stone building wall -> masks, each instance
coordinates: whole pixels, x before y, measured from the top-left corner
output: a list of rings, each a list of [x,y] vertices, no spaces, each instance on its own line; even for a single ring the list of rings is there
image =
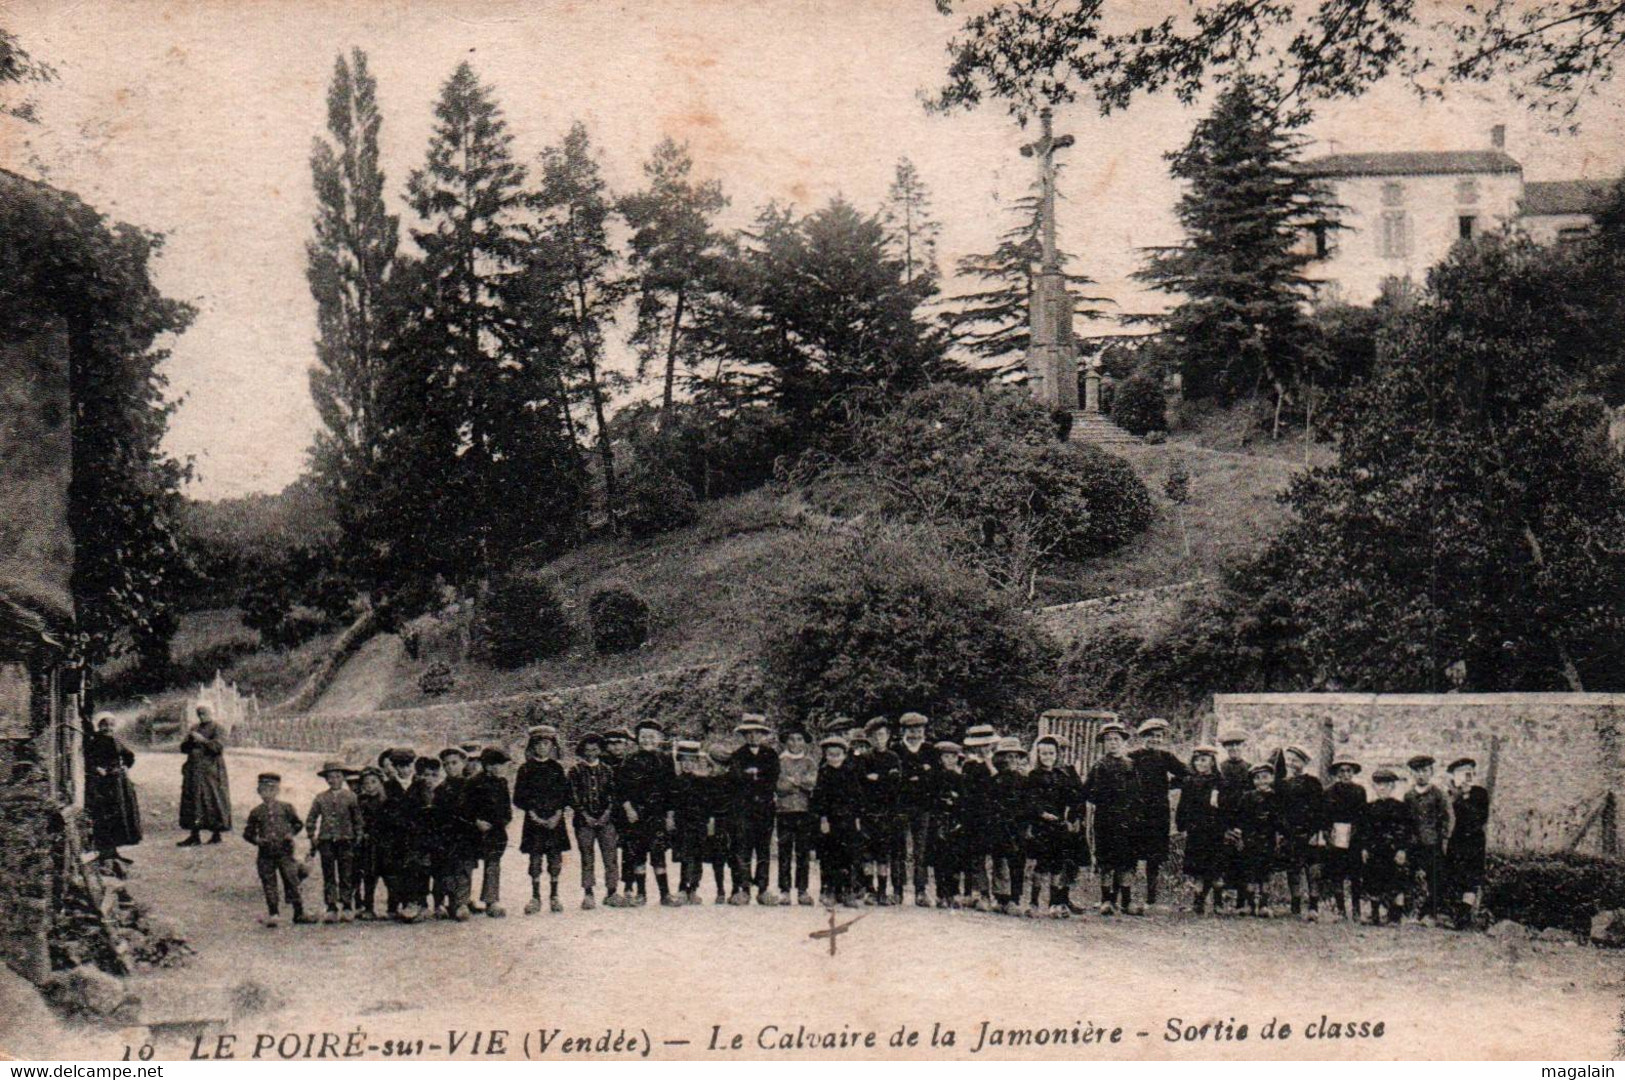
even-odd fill
[[[1379,764],[1404,770],[1405,759],[1420,752],[1438,757],[1441,767],[1463,754],[1478,759],[1482,783],[1495,746],[1499,746],[1490,829],[1490,845],[1501,850],[1561,851],[1610,792],[1618,799],[1625,776],[1625,694],[1552,694],[1410,695],[1314,694],[1215,695],[1212,727],[1217,730],[1236,728],[1248,735],[1251,758],[1293,742],[1304,747],[1318,763],[1322,776],[1330,755],[1350,755],[1364,765],[1363,782]],[[1580,850],[1598,851],[1604,830],[1593,826]]]

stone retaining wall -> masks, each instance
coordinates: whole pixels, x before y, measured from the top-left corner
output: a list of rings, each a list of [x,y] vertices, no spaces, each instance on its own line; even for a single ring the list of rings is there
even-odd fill
[[[1436,756],[1441,769],[1457,756],[1476,757],[1483,783],[1493,752],[1498,746],[1490,834],[1491,847],[1503,850],[1551,851],[1564,849],[1610,792],[1618,799],[1625,773],[1625,694],[1577,693],[1520,694],[1373,695],[1338,693],[1334,694],[1217,694],[1214,701],[1213,730],[1237,728],[1249,736],[1249,757],[1257,758],[1291,742],[1301,745],[1319,762],[1322,775],[1331,755],[1350,755],[1364,765],[1363,782],[1379,764],[1397,768],[1405,776],[1405,759],[1419,752]],[[1595,819],[1579,850],[1600,852],[1610,823]]]

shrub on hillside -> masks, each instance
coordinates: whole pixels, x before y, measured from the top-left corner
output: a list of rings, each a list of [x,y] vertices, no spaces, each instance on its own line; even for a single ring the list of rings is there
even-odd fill
[[[616,586],[599,589],[589,598],[588,611],[594,648],[600,652],[621,652],[636,649],[647,641],[650,629],[650,611],[648,606],[639,596],[625,588]]]
[[[1143,374],[1136,374],[1125,381],[1117,389],[1113,400],[1111,416],[1118,425],[1130,433],[1139,436],[1167,429],[1166,402],[1162,387],[1155,379]]]
[[[1128,462],[1091,445],[1067,443],[1047,446],[1038,451],[1026,478],[1031,488],[1029,507],[1041,545],[1062,558],[1080,559],[1113,551],[1148,528],[1156,514],[1150,493]]]
[[[493,579],[477,602],[471,633],[471,648],[475,656],[498,668],[513,669],[562,654],[571,644],[573,632],[564,604],[552,582],[534,572],[512,572]]]
[[[644,464],[636,467],[627,475],[621,506],[621,523],[630,535],[636,538],[648,538],[694,524],[698,519],[698,501],[689,483],[660,465]]]
[[[429,697],[442,696],[456,687],[456,676],[450,665],[443,662],[436,662],[426,669],[419,677],[418,686],[421,693]]]
[[[839,715],[858,718],[913,710],[927,714],[943,733],[977,722],[1008,724],[1011,717],[1035,714],[1050,681],[1050,647],[1029,615],[1004,594],[938,550],[927,550],[896,540],[857,544],[835,555],[803,559],[785,569],[795,577],[765,611],[760,660],[768,683],[787,715],[819,723]]]

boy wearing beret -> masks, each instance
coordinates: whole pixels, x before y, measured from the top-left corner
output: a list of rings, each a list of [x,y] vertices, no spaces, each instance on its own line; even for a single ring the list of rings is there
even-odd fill
[[[478,772],[468,778],[464,799],[478,831],[477,852],[483,865],[480,892],[480,905],[489,918],[502,918],[506,914],[500,902],[501,862],[508,844],[508,827],[512,820],[513,810],[509,785],[502,771],[511,760],[506,752],[496,747],[485,747],[478,752]]]
[[[1451,798],[1433,783],[1435,760],[1429,755],[1417,755],[1407,761],[1414,782],[1403,800],[1411,815],[1414,847],[1410,861],[1413,873],[1422,878],[1426,885],[1420,904],[1419,914],[1424,925],[1433,926],[1440,913],[1440,906],[1445,894],[1443,849],[1453,827]]]
[[[1094,808],[1095,855],[1101,883],[1100,915],[1109,916],[1119,911],[1130,911],[1130,881],[1138,861],[1137,833],[1140,821],[1139,813],[1138,775],[1128,754],[1128,733],[1122,725],[1112,722],[1102,726],[1097,736],[1106,751],[1092,768],[1085,784],[1086,799]]]
[[[257,790],[262,802],[250,812],[243,834],[244,840],[257,848],[256,869],[267,906],[267,914],[261,921],[269,928],[277,927],[280,915],[278,884],[280,879],[283,895],[292,909],[294,922],[301,924],[315,922],[304,911],[295,851],[295,840],[303,826],[293,807],[279,798],[281,778],[279,774],[267,772],[259,774]]]
[[[1388,923],[1398,923],[1405,908],[1409,853],[1414,841],[1414,831],[1411,812],[1394,794],[1398,777],[1393,771],[1381,767],[1372,776],[1376,797],[1367,806],[1360,832],[1363,860],[1364,890],[1371,903],[1369,923],[1376,925],[1380,922],[1379,909],[1385,909]]]
[[[1476,785],[1476,761],[1469,756],[1452,761],[1448,769],[1452,788],[1452,808],[1453,824],[1445,854],[1445,879],[1448,883],[1455,922],[1458,928],[1465,929],[1470,926],[1486,871],[1486,839],[1490,808],[1489,795],[1484,787]]]
[[[617,824],[626,834],[625,857],[631,862],[632,902],[635,907],[647,904],[647,868],[652,862],[661,904],[678,907],[683,902],[670,894],[665,850],[666,838],[675,827],[675,813],[672,803],[675,773],[671,759],[661,754],[659,748],[665,732],[663,726],[651,719],[637,724],[638,749],[627,758],[616,773]]]
[[[1318,919],[1318,891],[1312,887],[1311,875],[1317,861],[1316,856],[1324,839],[1325,821],[1325,793],[1319,779],[1305,772],[1309,758],[1306,751],[1296,746],[1288,746],[1283,753],[1287,775],[1282,778],[1279,789],[1282,826],[1283,861],[1287,874],[1291,915],[1314,921]],[[1307,891],[1307,912],[1304,902]]]
[[[779,772],[775,787],[776,830],[778,841],[778,887],[785,904],[790,904],[793,886],[795,900],[799,905],[810,906],[813,902],[809,889],[809,864],[815,827],[810,810],[810,799],[816,784],[818,765],[808,752],[808,733],[804,727],[793,725],[784,730],[785,749],[779,756]]]
[[[928,852],[930,844],[931,780],[938,766],[939,755],[926,742],[927,717],[917,712],[906,712],[898,719],[902,737],[895,750],[900,766],[897,805],[897,832],[891,869],[893,890],[898,903],[902,902],[906,876],[909,880],[916,906],[927,907]]]
[[[1359,763],[1347,758],[1333,760],[1331,768],[1333,781],[1326,793],[1327,832],[1320,891],[1333,899],[1338,917],[1359,920],[1362,892],[1361,836],[1368,798],[1365,789],[1353,779],[1361,770]],[[1345,883],[1350,899],[1345,903]]]
[[[860,855],[863,779],[849,760],[847,740],[839,736],[826,736],[820,743],[823,761],[810,802],[811,810],[818,822],[821,888],[826,906],[840,903],[851,908],[861,906],[854,877],[854,864]]]
[[[733,903],[748,904],[753,886],[758,904],[776,906],[780,897],[769,888],[771,846],[774,826],[775,799],[780,763],[778,753],[766,744],[771,731],[763,716],[748,713],[734,731],[744,738],[744,744],[730,755],[727,767],[732,806],[734,881]]]
[[[865,725],[864,732],[869,744],[868,750],[857,757],[854,763],[862,766],[860,772],[863,778],[863,854],[867,903],[889,906],[895,902],[890,889],[890,875],[897,833],[897,805],[901,768],[899,759],[890,747],[890,722],[884,717],[874,717]]]
[[[1157,904],[1161,867],[1167,857],[1172,820],[1170,793],[1181,786],[1188,772],[1185,763],[1167,749],[1168,722],[1154,717],[1143,722],[1135,732],[1142,744],[1129,755],[1136,771],[1137,793],[1137,853],[1145,868],[1145,903],[1133,905],[1133,914],[1143,914],[1146,908]]]
[[[568,779],[559,760],[559,735],[553,725],[537,725],[529,729],[524,761],[516,774],[513,793],[513,806],[525,815],[520,850],[529,856],[528,870],[531,881],[531,897],[524,910],[525,915],[535,914],[542,909],[540,882],[544,868],[549,878],[549,911],[561,914],[563,907],[559,895],[559,882],[562,871],[563,854],[571,847],[564,817],[571,797]]]
[[[615,822],[614,769],[602,759],[604,741],[598,734],[588,734],[579,741],[576,748],[577,760],[568,773],[575,840],[580,856],[583,897],[581,907],[586,911],[596,907],[596,860],[601,857],[604,868],[605,906],[617,908],[626,905],[620,890],[621,878],[618,864],[619,838]]]
[[[355,848],[362,831],[360,807],[356,796],[345,784],[345,769],[342,762],[326,762],[319,773],[329,787],[316,796],[307,817],[307,833],[320,859],[325,907],[325,921],[330,923],[353,920]]]

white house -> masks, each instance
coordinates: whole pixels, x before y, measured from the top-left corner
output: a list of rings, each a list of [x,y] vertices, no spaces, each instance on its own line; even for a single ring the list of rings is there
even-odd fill
[[[1321,260],[1309,268],[1310,276],[1327,282],[1321,294],[1353,303],[1367,303],[1377,298],[1389,278],[1423,282],[1429,268],[1443,260],[1456,242],[1514,222],[1544,243],[1577,237],[1590,229],[1596,210],[1612,183],[1607,181],[1558,181],[1525,183],[1521,164],[1505,151],[1503,126],[1493,128],[1489,148],[1473,150],[1336,153],[1305,161],[1303,170],[1329,183],[1344,228],[1317,233],[1312,239]]]

